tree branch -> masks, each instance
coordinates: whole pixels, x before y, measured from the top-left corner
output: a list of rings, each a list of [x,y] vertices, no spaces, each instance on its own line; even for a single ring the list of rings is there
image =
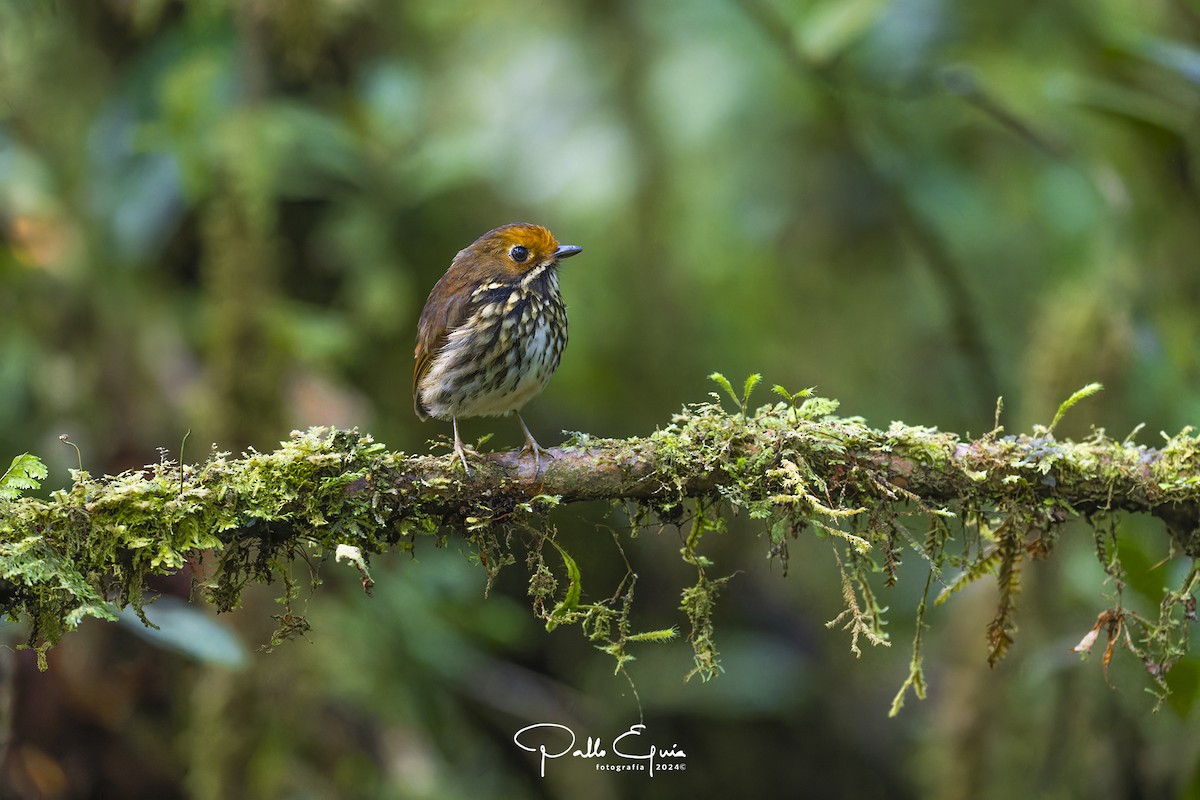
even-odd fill
[[[1001,580],[1002,608],[989,630],[994,659],[1002,656],[1015,628],[1009,617],[1021,560],[1046,555],[1061,522],[1115,512],[1145,512],[1164,520],[1176,549],[1194,558],[1200,550],[1200,440],[1189,427],[1156,449],[1108,438],[1102,430],[1079,442],[1056,438],[1045,426],[1013,437],[998,429],[972,441],[932,428],[893,423],[887,430],[872,429],[859,418],[835,416],[836,401],[778,392],[788,400],[748,411],[748,391],[739,399],[721,378],[739,409],[728,413],[717,401],[690,406],[651,436],[621,440],[575,435],[534,470],[532,460],[515,452],[473,455],[469,477],[446,456],[393,453],[360,433],[317,428],[295,433],[273,453],[213,454],[202,464],[183,466],[167,461],[103,479],[75,471],[73,485],[42,499],[20,496],[0,479],[0,611],[31,620],[30,644],[43,651],[86,616],[112,618],[113,604],[141,609],[148,575],[175,573],[197,557],[210,567],[203,589],[220,610],[235,607],[246,584],[283,578],[288,598],[295,592],[287,564],[314,548],[326,555],[347,544],[366,554],[412,545],[415,536],[462,530],[491,574],[509,562],[505,533],[517,524],[532,530],[550,505],[590,500],[629,501],[667,521],[681,522],[684,502],[693,501],[684,559],[697,568],[697,584],[683,591],[700,673],[708,677],[717,666],[711,639],[711,605],[724,580],[707,577],[700,539],[728,506],[767,522],[773,553],[786,558],[787,541],[806,529],[847,542],[843,588],[861,593],[848,607],[849,627],[874,642],[886,640],[865,565],[877,567],[893,581],[901,547],[920,550],[938,575],[945,566],[962,572],[943,594],[988,573]],[[574,621],[620,659],[626,642],[669,635],[618,633],[611,623],[627,620],[629,596],[583,607],[576,591],[560,592],[541,556],[542,532],[530,560],[534,605],[550,626]],[[1170,608],[1162,620],[1141,622],[1164,642],[1162,652],[1138,652],[1164,673],[1183,646]],[[969,545],[966,556],[946,552],[954,516]],[[575,589],[579,567],[555,542]],[[920,539],[903,520],[927,518],[928,533]],[[1120,569],[1113,554],[1104,561],[1111,575]],[[1185,610],[1193,586],[1177,598]],[[919,673],[905,685],[923,686]]]

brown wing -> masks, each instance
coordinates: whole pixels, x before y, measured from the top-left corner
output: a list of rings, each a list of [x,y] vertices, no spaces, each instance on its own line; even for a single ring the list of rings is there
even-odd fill
[[[451,332],[466,319],[470,303],[470,290],[462,279],[461,271],[452,268],[439,280],[429,295],[418,322],[413,383],[414,412],[422,420],[428,419],[428,412],[421,404],[419,394],[420,382],[430,367],[433,358],[445,344]]]

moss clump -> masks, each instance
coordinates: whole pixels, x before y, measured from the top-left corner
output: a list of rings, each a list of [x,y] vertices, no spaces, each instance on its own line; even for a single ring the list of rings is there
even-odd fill
[[[30,620],[29,642],[42,652],[87,616],[115,620],[115,607],[142,607],[148,575],[175,573],[194,555],[205,554],[216,559],[213,577],[203,583],[209,597],[222,611],[236,607],[245,584],[283,579],[286,599],[296,592],[288,577],[290,561],[307,548],[332,551],[339,543],[354,543],[367,552],[378,552],[389,544],[392,502],[380,503],[382,490],[349,491],[366,483],[368,475],[394,461],[381,445],[356,433],[317,428],[294,435],[270,455],[251,451],[238,460],[216,451],[200,466],[181,465],[168,460],[117,475],[97,478],[84,471],[72,471],[73,486],[52,493],[47,501],[29,497],[0,499],[0,607],[9,618]]]

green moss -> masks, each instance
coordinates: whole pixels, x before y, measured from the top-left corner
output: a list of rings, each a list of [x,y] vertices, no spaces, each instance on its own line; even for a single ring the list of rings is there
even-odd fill
[[[97,478],[78,470],[71,488],[53,492],[48,500],[8,498],[0,508],[0,574],[3,578],[3,609],[10,617],[30,620],[30,645],[53,644],[85,616],[113,619],[115,608],[130,605],[141,609],[148,575],[174,573],[195,553],[205,554],[216,561],[212,577],[203,582],[209,598],[223,611],[237,606],[242,588],[250,582],[284,581],[286,600],[295,594],[288,576],[290,560],[305,549],[332,552],[338,543],[355,543],[367,552],[378,552],[388,545],[391,501],[381,505],[379,491],[347,492],[392,457],[369,437],[319,428],[296,434],[272,454],[251,452],[237,461],[215,452],[200,466],[181,466],[168,460],[112,477]]]
[[[715,393],[712,402],[690,406],[655,436],[663,485],[680,489],[678,499],[654,506],[677,520],[684,505],[682,487],[696,485],[696,477],[712,476],[713,490],[696,501],[692,532],[681,556],[699,567],[698,583],[684,590],[682,605],[692,620],[697,669],[705,678],[715,674],[716,657],[710,615],[719,585],[705,574],[710,565],[700,551],[698,531],[720,528],[722,509],[763,520],[770,535],[769,555],[787,561],[787,540],[807,530],[834,540],[842,577],[844,612],[829,623],[850,631],[852,651],[859,653],[859,640],[887,645],[883,612],[872,587],[871,576],[882,572],[888,585],[894,584],[902,547],[910,547],[928,561],[931,577],[957,573],[937,598],[939,604],[967,583],[991,574],[998,586],[996,611],[987,631],[992,664],[1004,657],[1017,632],[1016,609],[1024,563],[1049,556],[1064,521],[1124,507],[1154,510],[1196,500],[1199,438],[1186,429],[1157,452],[1107,438],[1100,430],[1081,443],[1056,440],[1051,430],[1072,405],[1100,389],[1089,385],[1065,401],[1049,428],[1038,426],[1030,435],[1004,436],[1000,427],[972,443],[933,428],[895,422],[885,431],[872,430],[859,418],[834,416],[837,402],[775,388],[786,401],[748,412],[749,388],[739,396],[724,377],[712,376],[737,407],[735,413],[724,412]],[[1145,663],[1162,692],[1167,687],[1160,677],[1183,652],[1194,611],[1195,580],[1167,595],[1157,622],[1121,612],[1128,625],[1138,626],[1142,636],[1117,640]],[[924,694],[920,644],[925,604],[922,600],[910,674],[893,707],[898,710],[908,687]],[[1196,553],[1196,519],[1172,536],[1185,552]],[[902,520],[925,515],[931,531],[923,542],[915,540]],[[944,521],[957,518],[960,542],[951,552],[952,530]],[[1153,471],[1153,496],[1146,495],[1146,469]]]

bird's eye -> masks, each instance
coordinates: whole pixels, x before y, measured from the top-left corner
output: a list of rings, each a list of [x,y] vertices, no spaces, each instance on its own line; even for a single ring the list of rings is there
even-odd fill
[[[512,259],[518,263],[523,262],[528,258],[528,251],[526,247],[518,245],[512,248],[509,254]]]

